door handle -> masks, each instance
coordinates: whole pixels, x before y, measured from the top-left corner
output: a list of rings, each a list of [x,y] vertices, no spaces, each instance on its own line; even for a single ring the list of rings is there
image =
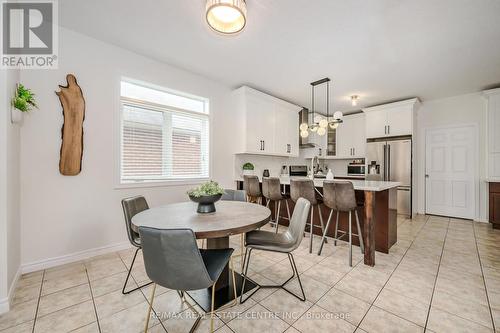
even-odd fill
[[[387,128],[387,134],[390,134],[390,125],[388,125]]]
[[[429,174],[425,174],[425,178],[429,178]]]
[[[390,181],[391,181],[391,168],[390,170],[391,166],[390,161],[391,150],[391,146],[389,145],[388,144],[388,148],[387,167],[388,170],[387,175],[387,180]]]

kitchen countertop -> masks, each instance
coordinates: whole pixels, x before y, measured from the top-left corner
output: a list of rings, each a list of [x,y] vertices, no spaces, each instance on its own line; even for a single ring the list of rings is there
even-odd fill
[[[485,178],[484,181],[490,183],[500,183],[500,178]]]
[[[386,190],[400,186],[401,184],[400,182],[380,181],[358,180],[348,180],[352,182],[355,190],[370,191],[377,192]],[[310,179],[307,177],[297,177],[291,176],[293,177],[280,177],[280,181],[282,185],[289,185],[291,179]],[[323,187],[323,183],[326,179],[319,179],[315,178],[314,183],[315,187]],[[236,181],[243,181],[243,178],[237,178]],[[263,177],[259,177],[260,180]],[[336,177],[341,177],[340,175]]]

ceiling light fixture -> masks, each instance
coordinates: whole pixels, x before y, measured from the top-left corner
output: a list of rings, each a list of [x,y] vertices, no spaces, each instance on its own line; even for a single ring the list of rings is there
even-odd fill
[[[327,132],[327,127],[330,126],[330,128],[335,129],[343,122],[343,113],[340,111],[336,111],[333,115],[333,119],[330,118],[329,106],[330,100],[330,78],[325,78],[311,83],[312,89],[311,95],[312,107],[311,106],[312,114],[312,124],[309,124],[309,122],[300,124],[299,128],[301,137],[305,138],[309,136],[309,131],[316,132],[320,136],[324,136]],[[315,87],[317,86],[326,83],[326,107],[327,111],[326,118],[324,118],[319,115],[315,115],[315,95],[314,97]]]
[[[246,2],[245,0],[207,0],[206,5],[206,21],[211,28],[220,33],[229,35],[238,33],[246,26],[246,17],[247,13]]]
[[[357,106],[357,102],[359,97],[358,95],[352,95],[351,98],[351,102],[352,106]]]

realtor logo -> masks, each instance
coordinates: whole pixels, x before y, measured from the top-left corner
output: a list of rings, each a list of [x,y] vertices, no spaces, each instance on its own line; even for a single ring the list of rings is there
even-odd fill
[[[53,0],[47,0],[41,1],[34,0],[30,1],[4,1],[2,4],[2,54],[1,67],[6,68],[53,69],[57,68],[57,3]]]

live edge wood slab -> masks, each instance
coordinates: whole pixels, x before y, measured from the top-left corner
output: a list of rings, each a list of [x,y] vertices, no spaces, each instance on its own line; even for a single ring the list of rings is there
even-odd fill
[[[82,91],[74,75],[68,74],[66,77],[67,82],[66,86],[59,85],[60,91],[56,93],[59,98],[63,110],[64,122],[62,128],[62,140],[60,154],[59,170],[62,175],[71,176],[78,175],[81,171],[83,151],[83,123],[85,116],[85,103]]]
[[[385,253],[389,253],[389,249],[397,242],[397,185],[393,184],[377,188],[376,182],[361,182],[353,181],[356,187],[361,188],[355,190],[358,207],[358,214],[365,246],[364,261],[365,265],[375,266],[375,251]],[[348,231],[348,214],[340,214],[339,220],[339,230]],[[288,220],[281,218],[287,216],[286,205],[281,204],[280,224],[288,225]],[[330,212],[330,209],[321,204],[322,215],[325,225]],[[327,232],[327,236],[334,237],[334,223],[332,222]],[[318,192],[322,193],[322,181],[315,181],[315,185]],[[315,225],[320,225],[319,217],[317,213],[313,216]],[[289,185],[282,182],[285,193],[290,193]],[[243,182],[237,179],[237,189],[243,189]],[[318,235],[321,235],[321,228],[314,228],[313,232]],[[294,203],[289,199],[290,211],[293,211]],[[352,237],[353,244],[358,245],[357,237]],[[353,233],[357,234],[358,230],[353,222]],[[270,206],[272,212],[274,212],[274,206],[272,202]],[[265,198],[261,201],[265,204]],[[368,186],[363,186],[363,184],[368,184]]]

